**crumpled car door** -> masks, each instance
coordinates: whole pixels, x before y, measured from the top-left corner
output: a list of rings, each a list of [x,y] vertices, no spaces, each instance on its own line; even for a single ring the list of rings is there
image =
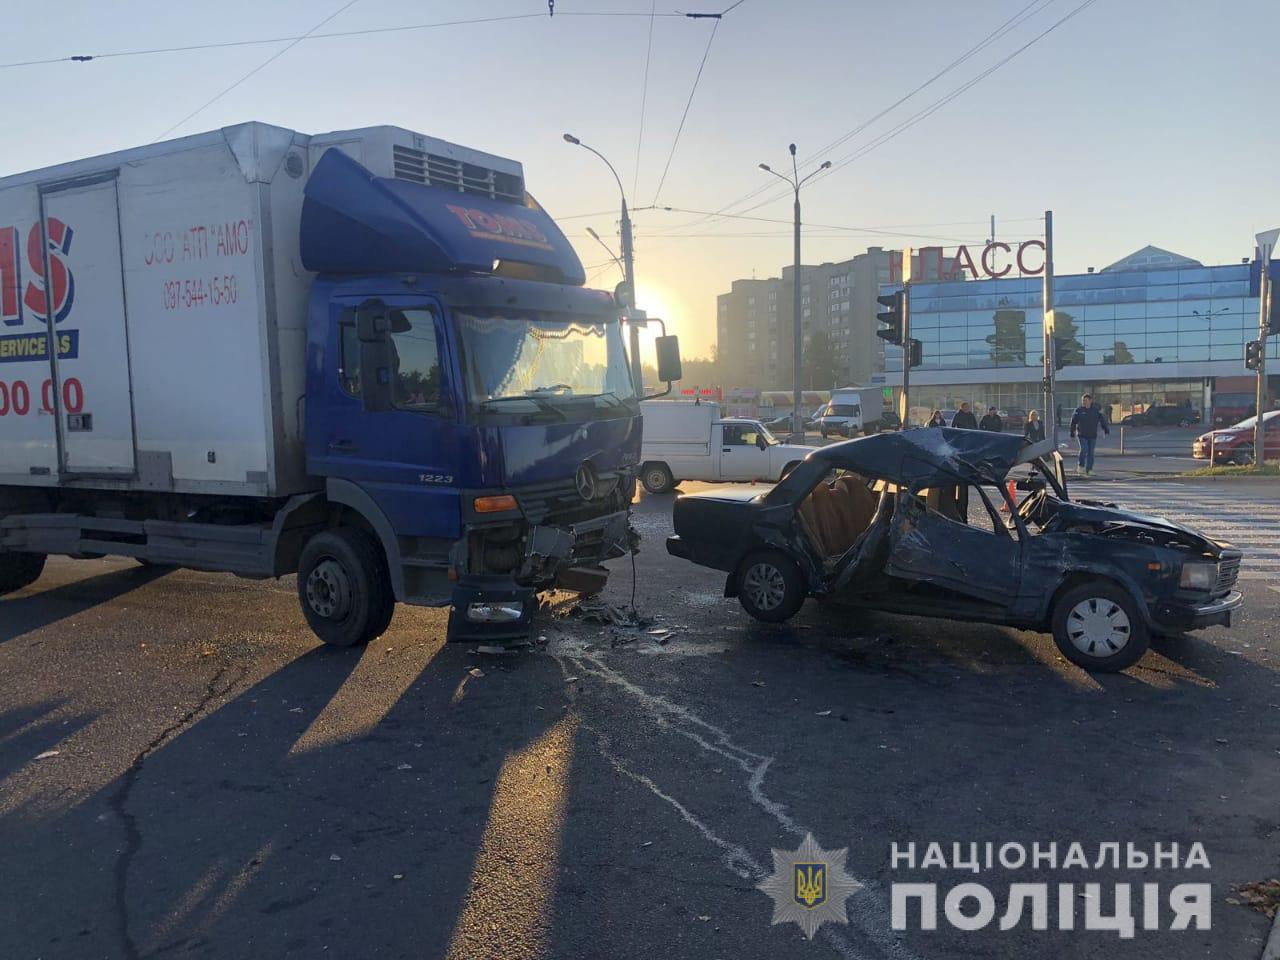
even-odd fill
[[[1017,594],[1021,567],[1021,544],[1015,539],[952,519],[926,508],[919,498],[905,493],[900,496],[891,524],[889,552],[884,573],[901,579],[931,583],[978,599],[1003,603],[1011,602]]]

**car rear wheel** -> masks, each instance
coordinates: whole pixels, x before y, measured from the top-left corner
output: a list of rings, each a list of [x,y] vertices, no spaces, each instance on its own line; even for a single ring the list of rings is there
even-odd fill
[[[1128,593],[1117,585],[1105,580],[1094,580],[1068,590],[1057,599],[1052,616],[1052,633],[1058,649],[1068,660],[1088,670],[1103,672],[1118,672],[1137,662],[1148,649],[1149,633],[1141,613]]]
[[[773,623],[785,621],[799,610],[805,598],[804,580],[800,570],[791,559],[776,551],[763,551],[749,555],[741,564],[738,581],[738,596],[743,607],[754,619]]]
[[[642,468],[641,481],[645,489],[651,494],[662,494],[670,492],[675,484],[670,471],[664,463],[648,463]]]

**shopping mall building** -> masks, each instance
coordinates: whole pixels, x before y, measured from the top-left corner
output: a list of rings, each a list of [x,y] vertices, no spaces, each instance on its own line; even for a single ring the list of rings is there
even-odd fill
[[[1248,413],[1254,401],[1255,377],[1244,367],[1244,343],[1258,337],[1257,268],[1247,262],[1211,267],[1152,246],[1099,271],[1055,277],[1056,329],[1067,364],[1058,374],[1060,415],[1068,419],[1081,393],[1090,392],[1114,420],[1157,404],[1184,404],[1201,413],[1206,422],[1233,422]],[[923,365],[912,369],[910,383],[912,418],[922,422],[931,409],[953,409],[966,399],[979,411],[991,406],[1016,414],[1042,407],[1043,310],[1042,276],[946,279],[955,270],[935,270],[932,278],[910,284],[910,333],[923,344]],[[900,392],[902,352],[889,346],[885,354],[885,385]],[[1268,369],[1278,372],[1276,337],[1268,343]]]

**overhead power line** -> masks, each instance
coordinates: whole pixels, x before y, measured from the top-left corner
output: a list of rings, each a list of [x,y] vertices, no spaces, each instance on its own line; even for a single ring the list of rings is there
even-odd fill
[[[850,139],[909,100],[1001,38],[1043,9],[1055,0],[1032,0],[953,60],[898,99],[872,116],[805,159],[805,163]],[[768,199],[747,209],[752,210],[769,203],[784,195],[785,191],[772,192],[776,189],[772,183],[766,183],[729,202],[716,211],[717,215],[765,193],[772,193]],[[687,226],[693,226],[705,221],[694,221]]]
[[[155,55],[316,40],[346,38],[426,30],[445,27],[539,19],[546,18],[544,13],[531,13],[460,19],[376,28],[317,33],[313,32],[297,35],[247,39],[217,42],[72,55],[0,63],[0,69],[16,68],[70,62],[84,63],[98,60]],[[580,11],[558,13],[558,17],[650,17],[691,19],[690,15],[677,12]]]
[[[957,88],[884,133],[876,139],[839,159],[816,179],[823,179],[893,139],[917,123],[931,115],[995,72],[1057,29],[1094,4],[1098,0],[1085,0],[1072,10],[1018,48]]]
[[[642,84],[642,93],[639,120],[632,197],[633,199],[637,197],[641,155],[641,150],[643,141],[645,114],[647,102],[647,90],[653,43],[653,35],[655,19],[656,0],[652,0],[648,31],[648,35]]]
[[[277,51],[255,67],[157,136],[152,142],[161,140],[256,74],[290,50],[307,37],[348,9],[360,0],[349,0],[339,8],[321,20],[303,35]]]
[[[687,100],[661,177],[654,194],[653,204],[657,202],[676,151],[692,103],[710,51],[721,21],[718,17],[714,24],[696,74]]]

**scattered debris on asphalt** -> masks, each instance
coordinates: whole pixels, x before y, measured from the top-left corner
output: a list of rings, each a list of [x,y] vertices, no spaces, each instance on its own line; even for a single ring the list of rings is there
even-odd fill
[[[1274,878],[1242,885],[1236,889],[1244,905],[1260,912],[1270,919],[1275,919],[1277,912],[1280,908],[1280,879]],[[1229,903],[1239,903],[1231,898],[1227,898]]]
[[[828,717],[832,715],[833,711],[829,709],[828,710],[820,711],[815,714],[820,717]]]
[[[468,669],[469,675],[474,678],[482,678],[486,675],[479,667],[472,667]]]
[[[405,771],[413,769],[412,765],[406,762],[398,765],[396,769],[400,771]]]
[[[573,683],[578,681],[580,677],[576,676],[569,676],[565,678],[565,683]]]
[[[567,616],[579,618],[585,622],[617,627],[644,628],[654,623],[653,618],[642,615],[635,609],[616,605],[597,597],[580,601],[569,607]]]
[[[60,756],[60,751],[56,749],[53,749],[42,752],[35,757],[35,760],[42,760]]]
[[[331,861],[337,862],[342,860],[342,857],[336,853],[332,853],[329,858],[330,862]]]
[[[392,879],[396,881],[403,880],[405,875],[401,873],[396,873],[398,874],[393,874]]]
[[[765,682],[761,680],[753,680],[752,685],[756,687],[765,687]]]

